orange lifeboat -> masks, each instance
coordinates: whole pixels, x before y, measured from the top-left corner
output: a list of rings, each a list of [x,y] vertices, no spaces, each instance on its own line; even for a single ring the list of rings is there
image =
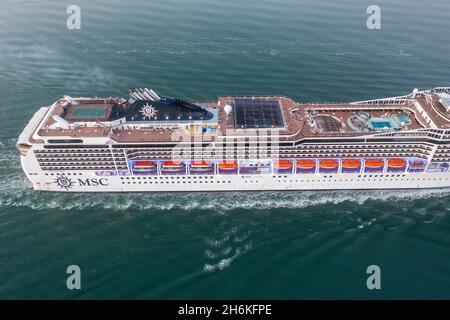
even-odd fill
[[[384,161],[383,159],[375,158],[373,159],[369,159],[365,160],[365,172],[382,172],[384,168]]]
[[[198,161],[192,161],[191,166],[193,168],[210,168],[212,164],[210,162],[202,160]]]
[[[143,160],[139,160],[135,162],[134,163],[133,167],[136,168],[154,168],[156,165],[156,163],[152,161]]]
[[[132,170],[134,174],[151,174],[156,173],[157,166],[156,162],[151,161],[147,160],[138,160],[134,162],[132,166]]]
[[[323,159],[325,160],[320,160],[319,163],[320,168],[327,169],[334,169],[338,167],[339,165],[338,161],[333,159]]]
[[[383,168],[384,166],[384,161],[381,159],[369,159],[365,161],[365,167],[368,168],[374,169]]]
[[[319,161],[319,172],[322,173],[334,173],[338,171],[339,165],[339,164],[338,160],[332,159],[323,159]]]
[[[426,162],[424,161],[417,160],[413,162],[412,165],[412,166],[416,167],[421,168],[426,166]]]
[[[235,170],[239,167],[238,166],[236,161],[222,161],[224,162],[220,162],[218,166],[220,170]]]
[[[423,159],[416,159],[412,161],[410,161],[410,165],[408,169],[408,172],[423,172],[427,166],[427,161]]]
[[[316,165],[315,161],[311,160],[306,160],[306,159],[304,160],[298,160],[296,164],[298,169],[308,170],[313,169],[317,166]]]
[[[342,161],[342,167],[348,169],[359,169],[361,166],[361,162],[359,160],[353,159],[346,159]]]
[[[277,160],[279,161],[275,161],[273,167],[276,169],[292,169],[293,165],[291,161],[289,160]]]
[[[342,172],[347,173],[353,173],[360,172],[361,166],[361,161],[356,159],[345,159],[343,160],[342,161]]]
[[[273,162],[273,166],[274,172],[282,174],[281,173],[287,174],[285,173],[292,173],[293,165],[292,161],[288,160],[278,160]]]
[[[192,161],[190,165],[190,172],[194,174],[198,173],[205,174],[212,171],[213,169],[213,165],[211,162],[202,160],[198,160],[196,161]]]
[[[183,168],[183,163],[180,161],[173,161],[169,160],[167,161],[163,161],[162,168],[165,169],[179,169]]]
[[[397,169],[406,167],[407,163],[406,160],[399,158],[388,159],[388,167],[391,168]]]

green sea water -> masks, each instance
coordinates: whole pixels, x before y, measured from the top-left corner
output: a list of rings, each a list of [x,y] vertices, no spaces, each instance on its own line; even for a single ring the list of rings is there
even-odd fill
[[[35,192],[22,172],[15,142],[26,123],[40,106],[48,105],[63,95],[80,96],[125,96],[130,87],[151,87],[162,94],[192,100],[214,101],[218,95],[285,95],[304,102],[352,101],[407,94],[413,90],[450,85],[450,2],[446,0],[416,1],[314,0],[193,0],[63,1],[1,0],[0,8],[0,298],[62,299],[119,298],[158,299],[273,298],[277,299],[318,298],[450,298],[450,190],[394,191],[286,192],[182,194],[65,194]],[[81,290],[69,291],[66,286],[66,267],[77,264],[82,271]],[[371,291],[366,288],[367,266],[380,265],[382,290]],[[81,8],[81,30],[68,30],[66,7],[75,3]],[[368,30],[366,9],[372,3],[381,7],[381,30]]]

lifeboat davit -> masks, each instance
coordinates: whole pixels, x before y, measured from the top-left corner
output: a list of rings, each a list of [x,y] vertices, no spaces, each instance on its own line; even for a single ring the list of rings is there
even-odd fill
[[[299,160],[296,162],[297,172],[298,173],[315,173],[316,163],[314,160],[307,159],[303,159],[305,160]]]
[[[337,172],[339,167],[339,163],[337,160],[333,159],[323,159],[319,161],[319,172],[324,173],[332,173]]]
[[[218,166],[219,173],[224,174],[233,174],[237,173],[238,169],[238,165],[236,161],[223,161],[219,163]]]
[[[382,159],[368,159],[366,160],[365,161],[365,172],[382,172],[384,168],[384,160]]]
[[[392,158],[387,161],[388,163],[388,171],[393,172],[402,172],[406,169],[407,163],[407,161],[403,159],[399,158]]]
[[[342,161],[342,172],[346,172],[350,173],[359,172],[361,167],[361,161],[356,159],[345,159],[343,160]]]
[[[279,161],[274,161],[273,166],[275,172],[278,173],[292,173],[293,165],[293,163],[289,160],[277,160]]]

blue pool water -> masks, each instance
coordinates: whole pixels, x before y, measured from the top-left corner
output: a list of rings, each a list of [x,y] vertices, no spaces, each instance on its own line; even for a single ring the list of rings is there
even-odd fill
[[[389,121],[381,121],[375,120],[377,121],[372,120],[371,122],[372,126],[376,129],[382,129],[387,128],[389,129],[393,127],[392,123]]]
[[[95,118],[104,117],[106,112],[106,108],[79,108],[75,109],[72,115],[73,118]]]
[[[398,122],[407,124],[411,123],[411,119],[406,115],[400,114],[395,116],[397,117],[396,118]]]

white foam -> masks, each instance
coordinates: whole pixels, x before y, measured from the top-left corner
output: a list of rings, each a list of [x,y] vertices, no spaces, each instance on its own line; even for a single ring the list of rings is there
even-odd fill
[[[252,247],[252,243],[250,242],[240,247],[235,248],[235,252],[231,257],[227,257],[223,258],[218,262],[214,264],[209,263],[205,263],[203,269],[206,272],[210,272],[221,271],[229,267],[236,258],[249,251]],[[227,253],[231,252],[227,250]]]
[[[0,182],[0,206],[24,206],[39,209],[81,210],[89,208],[99,208],[115,210],[147,210],[152,209],[169,211],[174,210],[192,211],[197,210],[210,210],[220,214],[225,214],[235,209],[258,210],[275,209],[279,208],[296,209],[326,204],[337,204],[350,201],[361,205],[370,200],[393,201],[409,201],[420,199],[438,198],[450,195],[450,189],[391,191],[346,191],[324,192],[273,192],[229,193],[211,193],[201,194],[195,193],[169,194],[77,194],[45,193],[33,191],[31,185],[21,173],[18,172],[4,177]]]

